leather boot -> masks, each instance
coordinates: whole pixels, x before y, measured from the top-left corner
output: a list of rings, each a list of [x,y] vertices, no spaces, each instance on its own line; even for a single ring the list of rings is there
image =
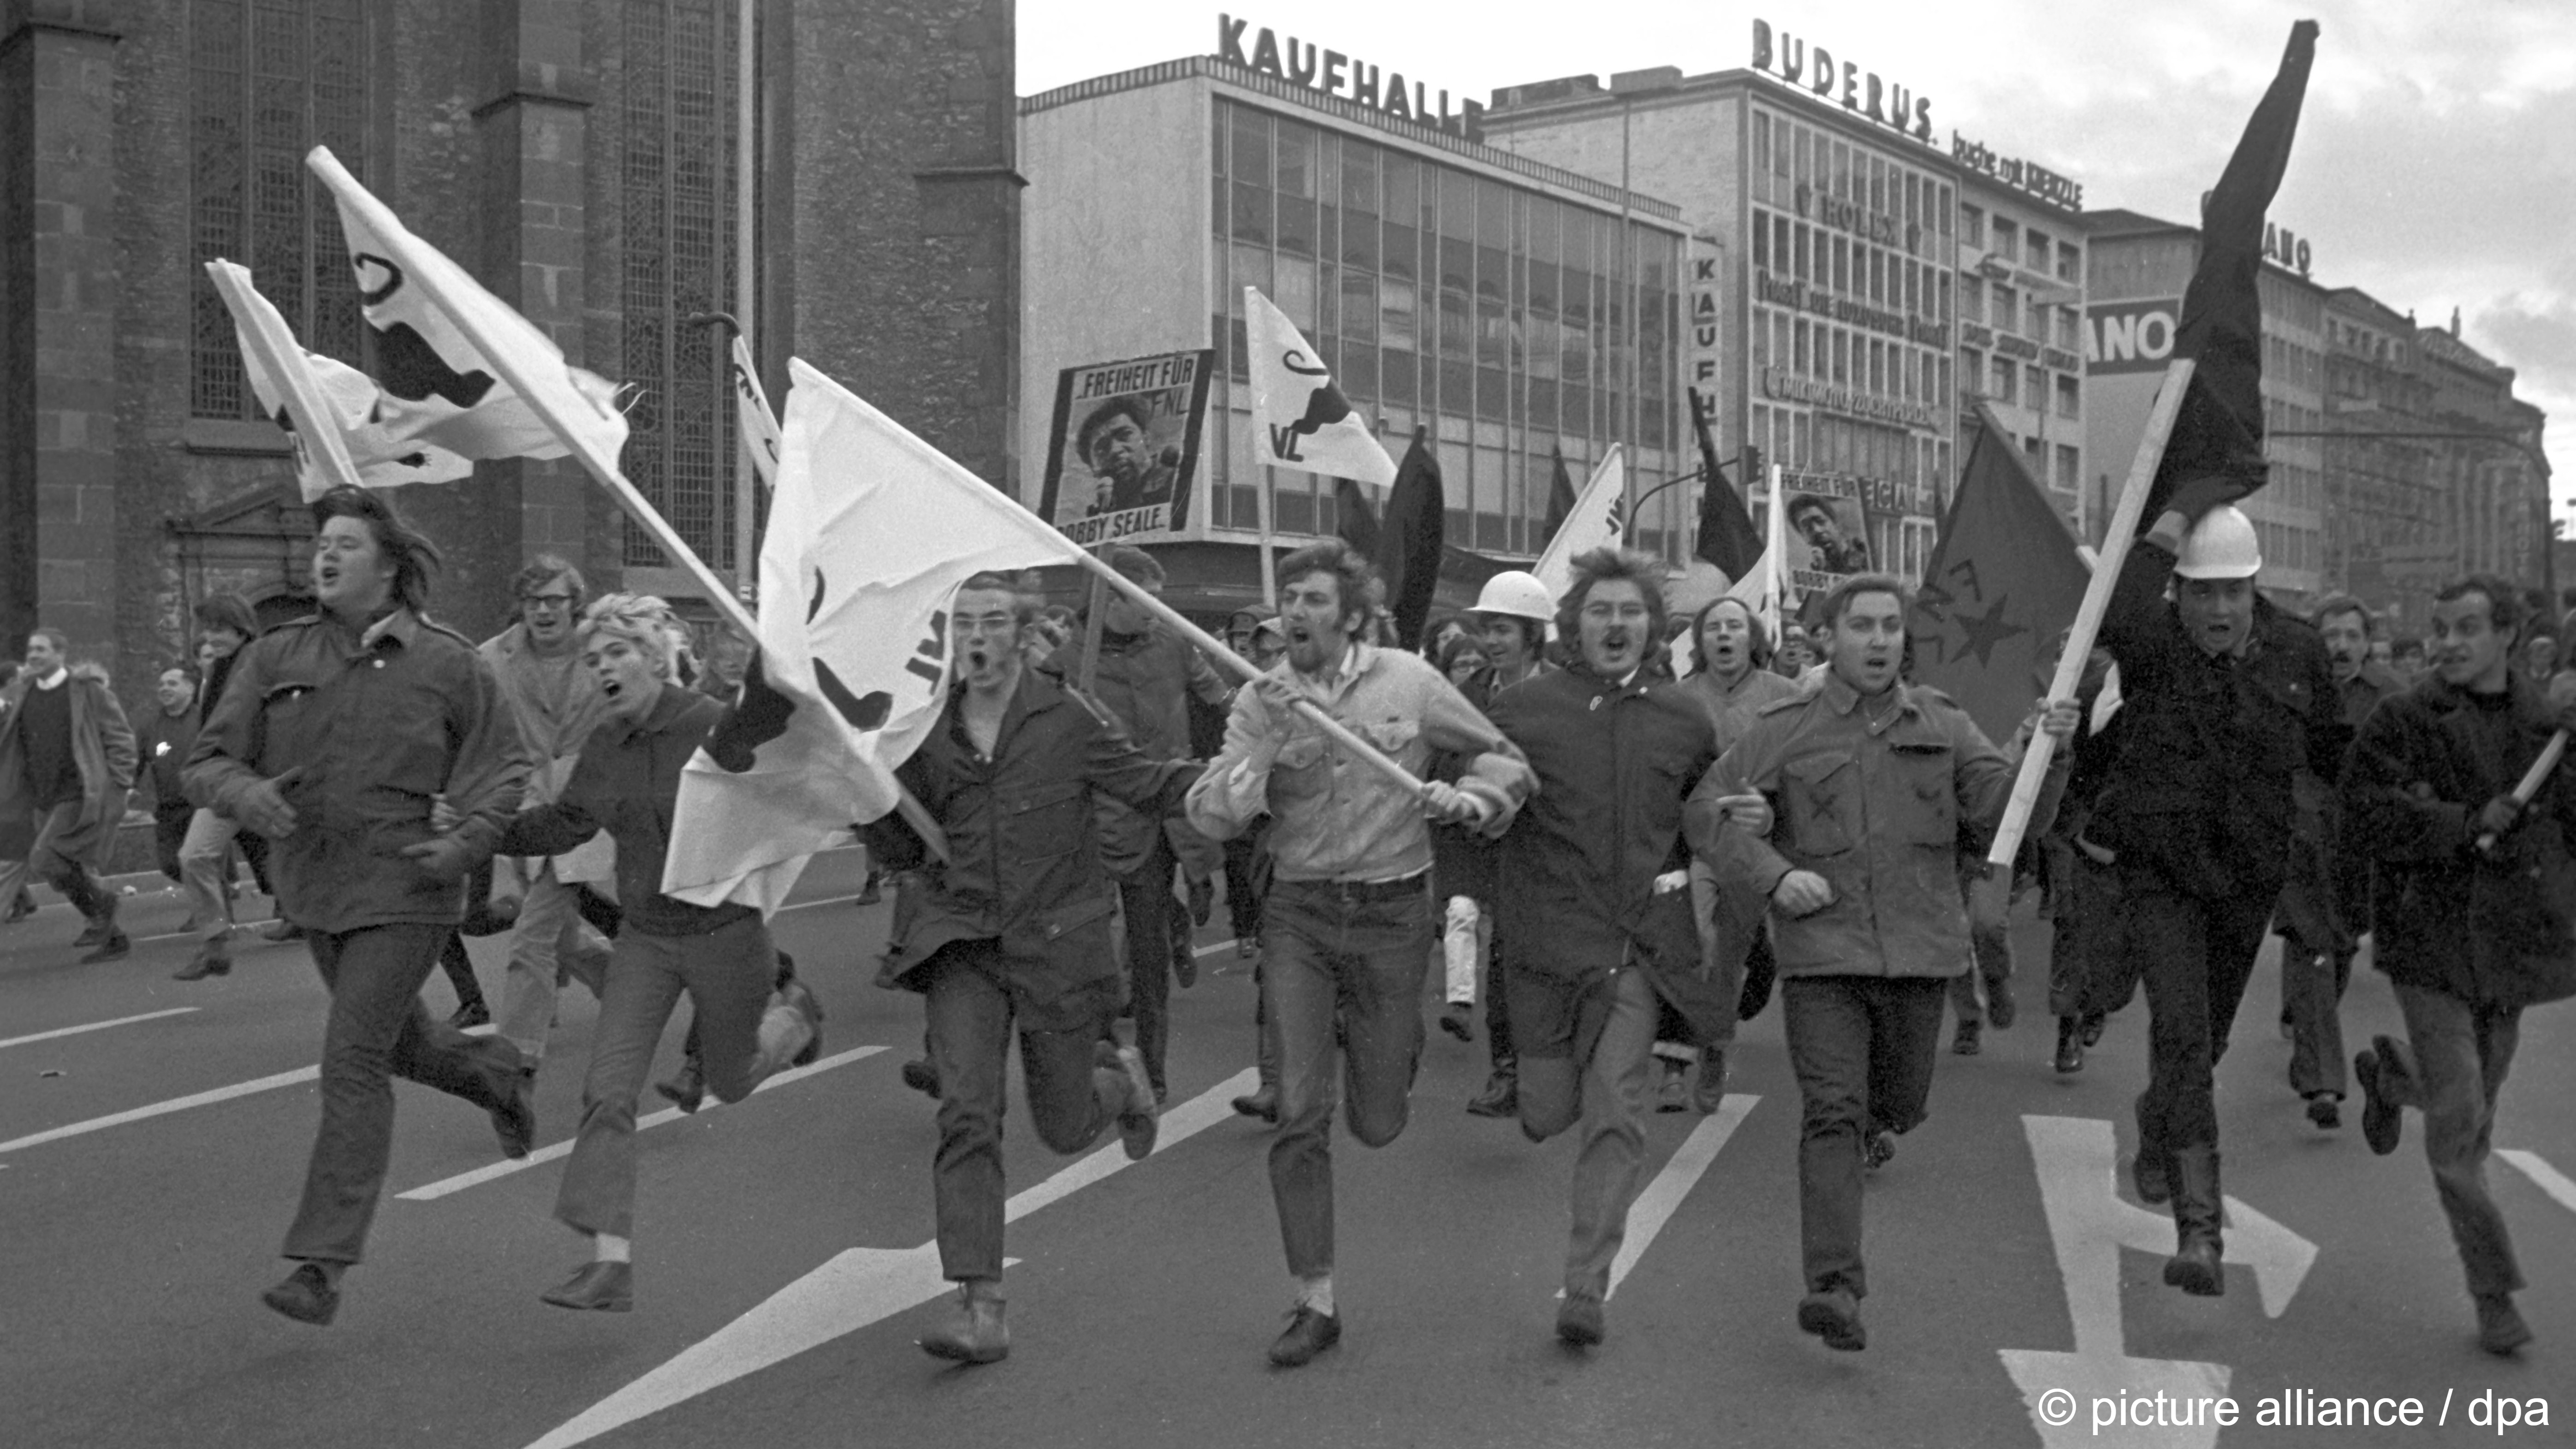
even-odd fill
[[[1492,1118],[1508,1118],[1518,1116],[1517,1068],[1516,1057],[1497,1057],[1494,1069],[1484,1090],[1468,1104],[1466,1110],[1473,1115]]]
[[[2081,1018],[2074,1016],[2057,1017],[2058,1029],[2053,1065],[2055,1071],[2060,1074],[2072,1074],[2083,1070],[2085,1045],[2082,1040]]]
[[[2199,1144],[2175,1150],[2171,1156],[2173,1209],[2179,1246],[2164,1268],[2164,1282],[2195,1296],[2221,1296],[2224,1291],[2221,1232],[2222,1203],[2217,1148],[2212,1144]]]
[[[918,1341],[923,1350],[934,1357],[972,1364],[990,1364],[1008,1356],[1009,1344],[1003,1301],[998,1281],[972,1280],[961,1283],[957,1306],[947,1322]]]

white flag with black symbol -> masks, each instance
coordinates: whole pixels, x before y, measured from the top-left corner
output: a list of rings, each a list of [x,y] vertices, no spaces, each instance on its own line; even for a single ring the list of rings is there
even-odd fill
[[[265,414],[294,435],[302,496],[309,502],[351,477],[362,487],[381,488],[413,483],[452,481],[470,476],[472,463],[447,449],[392,434],[378,419],[384,397],[372,378],[336,359],[303,350],[280,312],[255,287],[249,270],[219,258],[204,265],[234,319],[247,381]]]
[[[1258,461],[1383,487],[1393,483],[1398,468],[1367,424],[1335,386],[1326,367],[1292,322],[1254,288],[1246,287],[1247,343]]]
[[[350,175],[324,147],[308,153],[308,164],[334,195],[358,283],[364,318],[376,337],[376,383],[382,393],[375,417],[389,436],[431,444],[468,459],[564,457],[572,450],[562,429],[612,469],[629,431],[612,383],[566,362],[560,349],[528,319],[485,289],[455,262],[407,231],[389,209]],[[551,425],[467,337],[469,330],[508,354],[509,372],[539,394],[558,425]]]
[[[837,831],[880,817],[896,805],[895,772],[937,725],[951,676],[949,608],[960,585],[977,573],[1074,562],[1078,550],[1065,536],[801,360],[792,360],[779,466],[760,561],[759,653],[739,700],[682,775],[663,879],[665,893],[705,906],[731,899],[773,910],[805,861]]]
[[[1551,597],[1561,597],[1572,584],[1572,560],[1579,554],[1601,547],[1622,548],[1625,536],[1626,481],[1623,449],[1615,443],[1603,457],[1562,523],[1546,544],[1530,571],[1546,585]]]
[[[732,338],[729,352],[731,384],[735,395],[739,423],[760,485],[765,489],[774,488],[783,444],[778,420],[767,399],[747,344],[738,332]]]

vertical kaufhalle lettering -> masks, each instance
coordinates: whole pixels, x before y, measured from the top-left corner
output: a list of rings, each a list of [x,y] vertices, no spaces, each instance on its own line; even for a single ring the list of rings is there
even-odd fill
[[[1802,86],[1828,101],[1838,101],[1842,108],[1928,145],[1934,142],[1929,99],[1846,61],[1838,64],[1829,51],[1782,30],[1776,38],[1768,21],[1754,19],[1752,69],[1764,71],[1793,86]]]
[[[1462,97],[1454,114],[1447,90],[1434,90],[1417,81],[1408,86],[1401,73],[1382,70],[1351,55],[1291,36],[1283,42],[1274,30],[1220,13],[1215,59],[1320,93],[1342,97],[1393,119],[1434,127],[1471,141],[1481,140],[1483,104]]]

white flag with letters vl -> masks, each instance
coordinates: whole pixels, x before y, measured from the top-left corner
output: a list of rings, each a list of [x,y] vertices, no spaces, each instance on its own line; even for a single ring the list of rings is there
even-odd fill
[[[1292,322],[1254,288],[1246,287],[1247,344],[1258,461],[1383,487],[1393,484],[1398,468],[1367,424],[1332,381],[1328,370]]]
[[[952,678],[948,610],[958,587],[976,573],[1073,562],[1078,550],[1065,536],[801,360],[792,360],[778,471],[760,559],[759,655],[738,703],[683,772],[663,877],[666,893],[704,906],[730,899],[773,909],[809,856],[851,823],[875,820],[896,806],[895,772],[938,723]]]

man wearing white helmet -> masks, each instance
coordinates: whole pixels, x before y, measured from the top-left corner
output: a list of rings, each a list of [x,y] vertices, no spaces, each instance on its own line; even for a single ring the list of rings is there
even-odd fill
[[[2293,779],[2304,768],[2332,782],[2346,742],[2327,656],[2316,630],[2261,600],[2254,583],[2262,561],[2253,524],[2224,500],[2243,491],[2233,479],[2186,478],[2123,567],[2101,636],[2119,668],[2125,702],[2121,741],[2085,835],[2118,865],[2127,914],[2125,928],[2142,961],[2151,1017],[2150,1079],[2136,1106],[2139,1145],[2133,1172],[2141,1201],[2172,1204],[2179,1248],[2164,1270],[2165,1282],[2204,1297],[2223,1293],[2214,1071],[2285,877],[2294,822]]]
[[[1470,612],[1489,661],[1461,690],[1482,711],[1503,690],[1556,670],[1542,654],[1556,604],[1546,585],[1531,572],[1507,569],[1488,578]],[[1507,1119],[1518,1114],[1517,1053],[1500,978],[1490,964],[1501,959],[1500,943],[1492,941],[1487,952],[1486,1019],[1492,1071],[1486,1086],[1467,1106],[1469,1113]],[[1492,902],[1453,894],[1446,903],[1443,946],[1462,937],[1472,943],[1481,920],[1492,931]],[[1454,854],[1491,850],[1490,841],[1457,839],[1453,831]]]

